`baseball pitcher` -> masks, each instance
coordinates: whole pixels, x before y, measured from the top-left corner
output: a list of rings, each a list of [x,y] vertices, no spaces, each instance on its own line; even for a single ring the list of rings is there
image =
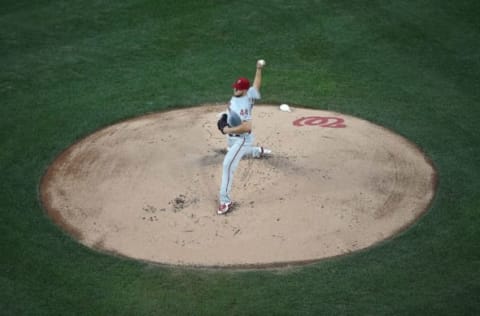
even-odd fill
[[[259,158],[271,154],[271,150],[261,147],[253,146],[254,138],[252,131],[252,112],[255,100],[261,99],[260,90],[262,79],[262,69],[265,64],[264,60],[258,60],[256,66],[256,71],[254,81],[252,86],[247,78],[242,77],[236,80],[233,84],[233,95],[229,103],[225,115],[224,113],[217,123],[219,131],[228,135],[228,150],[223,162],[223,169],[222,180],[219,199],[220,203],[217,213],[220,215],[225,214],[231,209],[233,202],[230,197],[234,172],[243,156],[250,155],[255,158]]]

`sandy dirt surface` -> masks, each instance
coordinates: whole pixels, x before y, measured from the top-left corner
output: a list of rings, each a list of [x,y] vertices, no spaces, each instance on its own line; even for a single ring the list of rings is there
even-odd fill
[[[272,266],[312,261],[363,249],[388,238],[410,225],[427,209],[434,195],[436,180],[434,167],[418,148],[404,138],[386,129],[361,119],[337,113],[295,107],[292,112],[281,112],[277,106],[263,105],[254,107],[253,123],[256,142],[271,149],[274,155],[268,158],[242,160],[235,174],[232,197],[236,203],[234,209],[224,217],[216,214],[226,140],[216,129],[216,115],[225,109],[220,105],[204,105],[198,107],[151,114],[109,126],[81,140],[62,153],[47,170],[40,187],[42,201],[48,215],[81,243],[96,249],[142,260],[167,264],[203,266]]]

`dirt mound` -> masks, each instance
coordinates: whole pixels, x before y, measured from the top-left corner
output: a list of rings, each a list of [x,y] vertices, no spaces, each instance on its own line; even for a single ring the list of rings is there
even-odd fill
[[[273,156],[265,159],[244,159],[235,173],[232,196],[236,203],[232,212],[225,216],[216,215],[226,141],[216,128],[216,114],[224,110],[223,106],[205,105],[198,107],[146,115],[107,127],[74,144],[59,156],[48,170],[41,184],[41,197],[48,214],[60,225],[86,246],[134,258],[161,263],[209,266],[268,266],[316,260],[365,248],[389,237],[413,222],[427,209],[433,197],[436,183],[434,168],[419,149],[404,138],[370,122],[342,114],[296,107],[292,112],[280,112],[277,106],[256,106],[253,112],[255,141],[273,150]]]

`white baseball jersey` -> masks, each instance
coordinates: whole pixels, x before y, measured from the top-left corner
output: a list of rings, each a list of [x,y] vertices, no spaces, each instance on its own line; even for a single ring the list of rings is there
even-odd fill
[[[230,113],[232,111],[239,115],[242,121],[247,121],[251,120],[252,116],[252,111],[255,100],[262,98],[259,92],[256,88],[252,86],[248,90],[246,95],[239,97],[233,96],[230,101],[228,108]]]

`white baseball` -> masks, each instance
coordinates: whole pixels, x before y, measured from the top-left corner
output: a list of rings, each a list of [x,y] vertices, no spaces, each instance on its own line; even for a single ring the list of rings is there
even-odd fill
[[[261,67],[265,66],[266,63],[265,60],[261,59],[257,61],[257,65]]]

